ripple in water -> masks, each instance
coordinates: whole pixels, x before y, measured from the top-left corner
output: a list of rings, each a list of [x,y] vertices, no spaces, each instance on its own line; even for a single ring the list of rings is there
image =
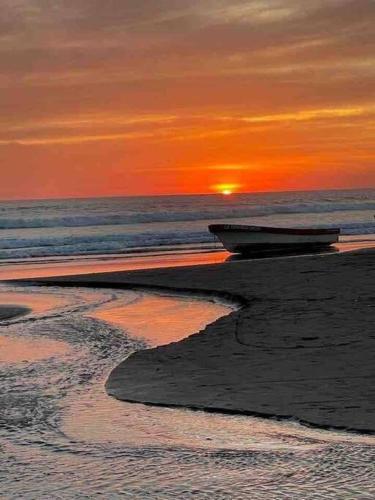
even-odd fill
[[[110,309],[117,311],[115,319],[124,321],[133,304],[144,310],[163,311],[164,319],[172,315],[178,301],[180,314],[191,314],[191,301],[151,296],[132,292],[47,288],[41,289],[16,287],[2,292],[24,294],[23,304],[28,306],[28,298],[43,294],[42,299],[51,307],[42,307],[26,317],[3,324],[1,333],[20,342],[58,342],[68,347],[64,352],[22,363],[0,362],[0,446],[2,457],[0,476],[0,497],[5,499],[98,498],[113,498],[284,499],[294,498],[313,499],[373,499],[375,495],[374,477],[375,439],[370,437],[309,429],[298,424],[238,416],[230,416],[129,404],[107,397],[103,384],[111,369],[135,349],[146,346],[144,341],[131,338],[117,325],[108,323]],[[213,321],[214,303],[206,307],[207,321]],[[201,319],[205,317],[205,302],[195,302],[201,309]],[[130,331],[137,331],[134,310]],[[216,315],[224,314],[221,308]]]

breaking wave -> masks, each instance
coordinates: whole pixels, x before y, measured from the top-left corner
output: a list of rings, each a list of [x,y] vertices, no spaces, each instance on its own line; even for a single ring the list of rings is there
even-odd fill
[[[184,210],[164,210],[162,206],[157,210],[150,210],[135,213],[126,209],[121,213],[95,214],[83,214],[47,216],[43,213],[22,217],[0,217],[0,229],[38,228],[73,227],[84,227],[116,225],[125,225],[149,223],[182,222],[205,220],[243,218],[290,214],[315,214],[346,211],[375,211],[375,200],[358,203],[309,203],[258,205],[247,205],[243,203],[234,203],[232,206],[228,204],[224,206],[220,204],[206,207],[199,210],[194,210],[188,207]]]
[[[340,227],[343,235],[375,235],[375,190],[360,190],[355,191],[335,191],[325,192],[242,194],[229,197],[211,195],[125,198],[100,198],[96,199],[5,202],[0,202],[0,259],[18,259],[34,257],[121,253],[125,253],[137,248],[163,247],[177,245],[206,244],[214,240],[207,230],[207,224],[214,221],[223,221],[250,224],[304,227]]]

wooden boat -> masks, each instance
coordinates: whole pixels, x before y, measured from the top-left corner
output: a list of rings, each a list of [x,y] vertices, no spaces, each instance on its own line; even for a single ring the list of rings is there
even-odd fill
[[[336,228],[332,229],[310,229],[288,228],[227,224],[214,224],[209,226],[209,231],[217,237],[228,251],[232,253],[245,253],[257,252],[265,250],[272,250],[301,249],[315,247],[325,247],[337,242],[339,237],[340,229]]]

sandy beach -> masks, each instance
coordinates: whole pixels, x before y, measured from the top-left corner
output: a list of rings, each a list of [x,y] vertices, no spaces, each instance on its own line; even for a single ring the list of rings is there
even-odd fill
[[[105,273],[44,279],[39,283],[104,287],[137,287],[156,288],[219,297],[237,302],[239,310],[208,325],[204,330],[181,341],[157,348],[138,351],[114,368],[107,381],[106,388],[109,394],[121,400],[159,405],[178,406],[215,411],[244,413],[268,417],[293,418],[305,423],[327,428],[341,428],[370,433],[375,432],[374,356],[375,352],[374,339],[375,310],[374,305],[374,249],[358,252],[320,256],[233,262],[225,264],[128,272]]]

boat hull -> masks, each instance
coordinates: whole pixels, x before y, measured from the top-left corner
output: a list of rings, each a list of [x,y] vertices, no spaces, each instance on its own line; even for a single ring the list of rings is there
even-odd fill
[[[213,225],[209,226],[210,232],[216,235],[228,251],[232,253],[243,253],[260,252],[266,250],[277,250],[298,249],[328,246],[337,242],[339,235],[339,229],[319,230],[311,229],[270,228],[257,226],[224,225]]]

